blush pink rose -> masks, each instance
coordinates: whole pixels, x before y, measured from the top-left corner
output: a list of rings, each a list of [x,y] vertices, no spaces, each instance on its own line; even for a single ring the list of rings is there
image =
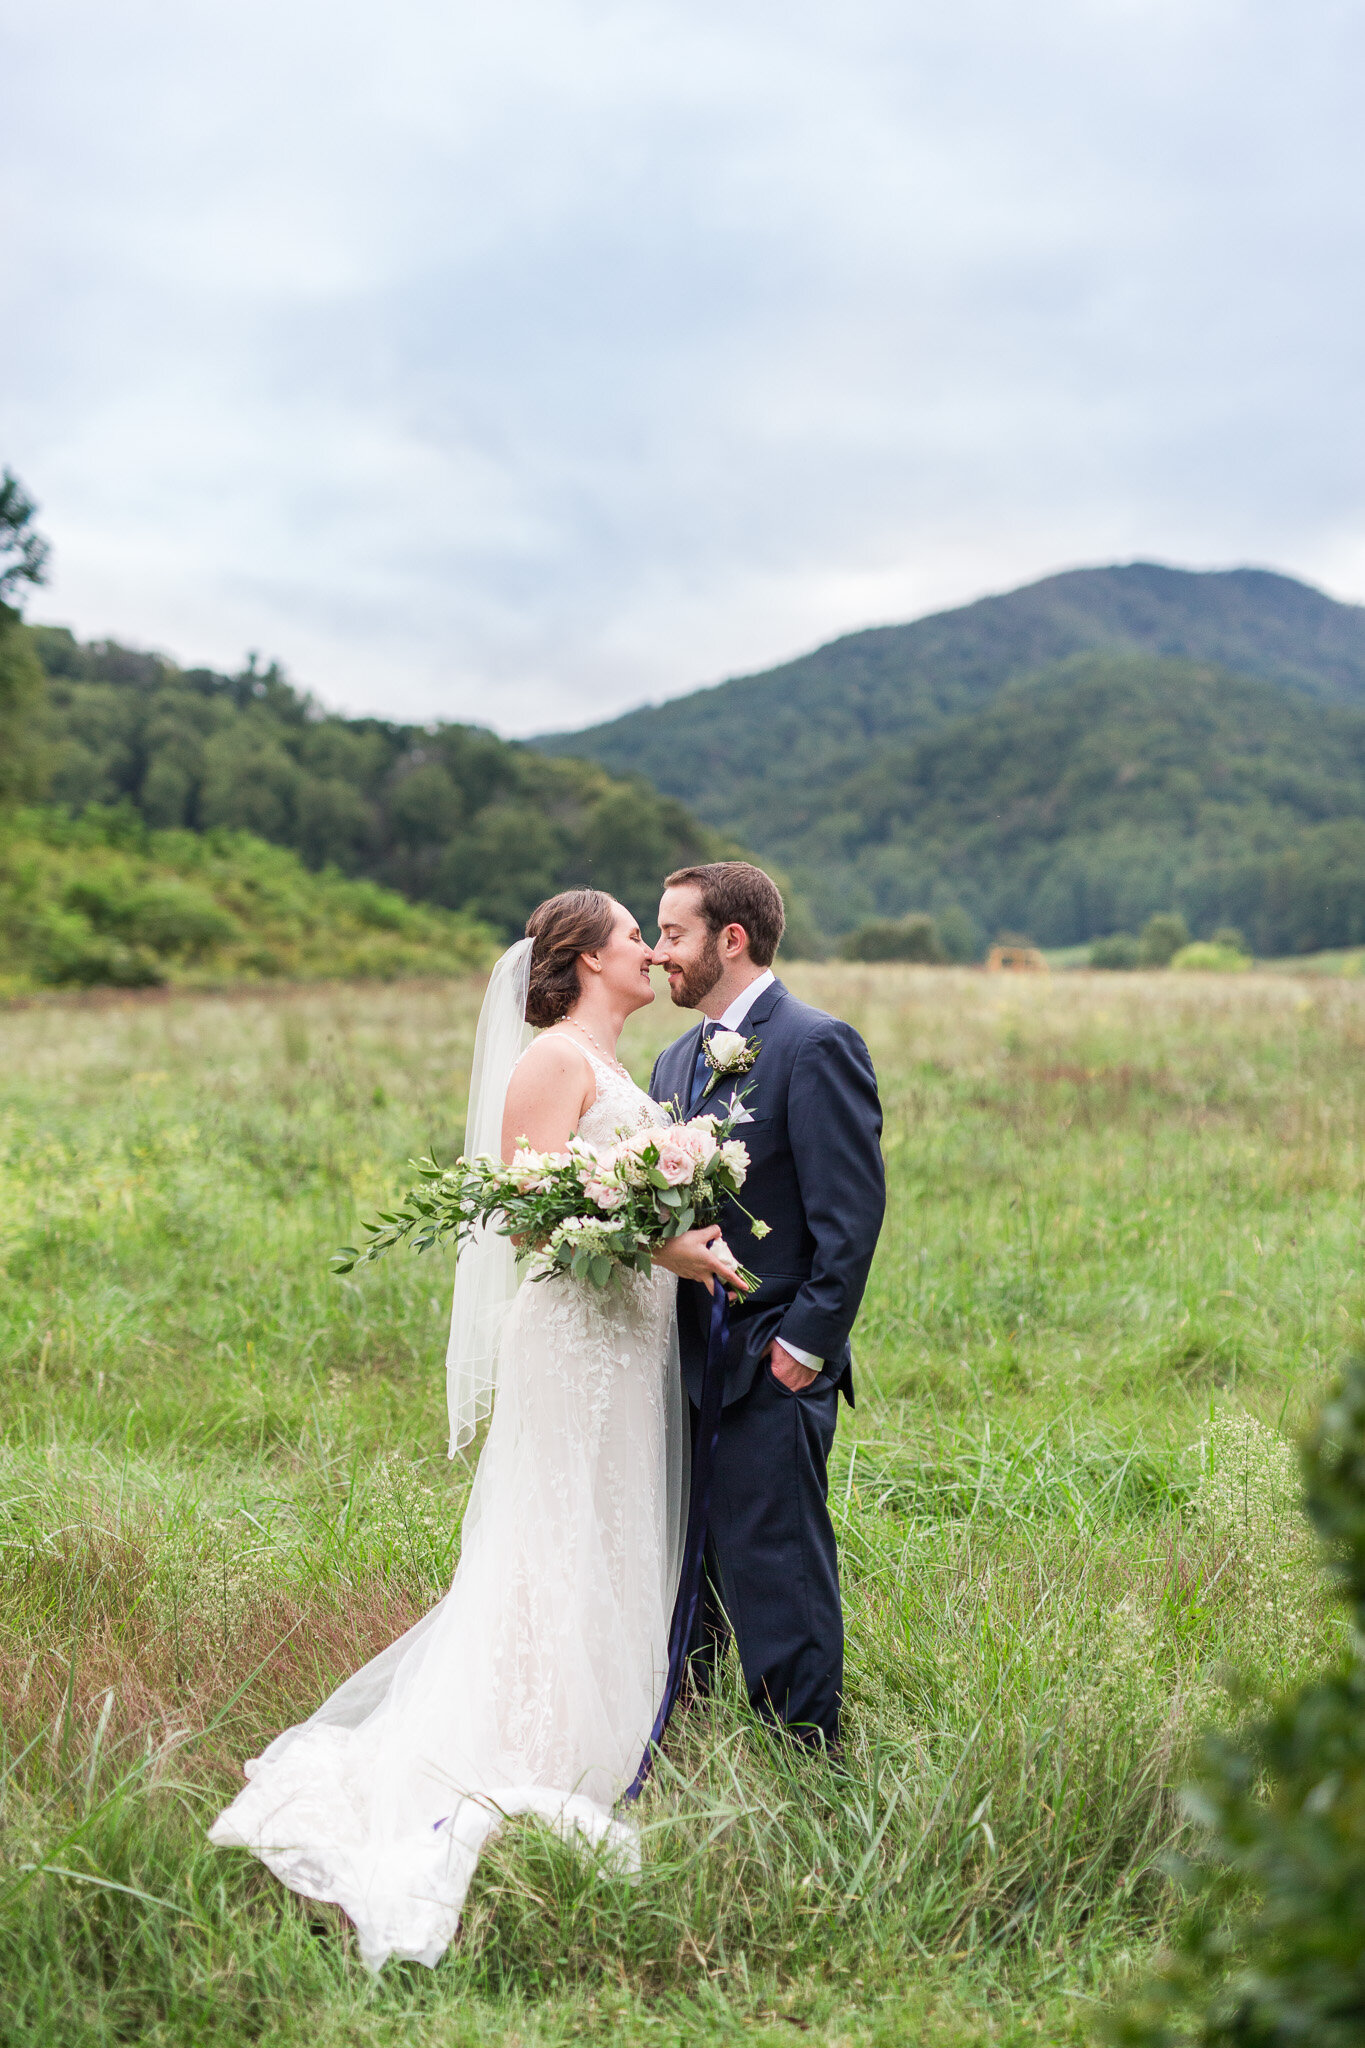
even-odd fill
[[[675,1141],[689,1151],[696,1162],[704,1166],[714,1155],[718,1149],[711,1118],[681,1126],[674,1134]]]
[[[696,1166],[696,1159],[690,1148],[681,1142],[679,1133],[670,1133],[660,1138],[659,1147],[658,1170],[669,1186],[679,1186],[691,1180]]]

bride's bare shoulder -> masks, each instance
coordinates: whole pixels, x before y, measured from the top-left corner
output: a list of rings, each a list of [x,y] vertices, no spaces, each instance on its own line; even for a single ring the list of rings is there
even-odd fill
[[[550,1031],[538,1038],[522,1055],[509,1080],[504,1111],[502,1153],[506,1159],[523,1139],[535,1150],[562,1151],[586,1111],[596,1099],[596,1083],[591,1063],[566,1036]]]
[[[571,1103],[580,1112],[596,1099],[596,1082],[591,1060],[565,1035],[548,1030],[539,1036],[522,1054],[514,1067],[508,1086],[508,1102]]]
[[[592,1064],[582,1049],[568,1036],[551,1030],[539,1034],[519,1057],[512,1071],[517,1077],[541,1085],[551,1084],[556,1079],[591,1082],[593,1078]]]

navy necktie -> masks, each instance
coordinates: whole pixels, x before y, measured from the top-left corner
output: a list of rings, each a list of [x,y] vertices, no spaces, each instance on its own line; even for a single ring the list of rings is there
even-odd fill
[[[719,1025],[713,1020],[708,1020],[704,1025],[697,1049],[687,1110],[688,1116],[697,1105],[710,1073],[705,1057],[705,1046]]]

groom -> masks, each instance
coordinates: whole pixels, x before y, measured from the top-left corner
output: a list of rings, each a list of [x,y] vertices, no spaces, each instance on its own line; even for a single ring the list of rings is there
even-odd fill
[[[760,1240],[734,1203],[723,1214],[724,1236],[738,1260],[760,1276],[760,1286],[732,1308],[707,1551],[707,1612],[692,1661],[704,1685],[727,1622],[733,1631],[752,1706],[808,1743],[838,1749],[844,1642],[836,1547],[827,1505],[827,1466],[840,1394],[854,1401],[849,1336],[864,1290],[885,1208],[881,1114],[874,1071],[864,1042],[850,1026],[791,997],[770,968],[786,923],[780,891],[763,871],[745,862],[720,862],[678,870],[665,881],[654,960],[667,971],[674,1005],[700,1010],[704,1020],[659,1056],[649,1090],[657,1101],[676,1101],[682,1114],[725,1113],[739,1092],[742,1139],[751,1158],[743,1202],[771,1231]],[[694,1406],[700,1397],[710,1300],[700,1282],[679,1285],[678,1316],[683,1376]],[[723,1041],[708,1061],[705,1044],[716,1031],[739,1034],[746,1049]]]

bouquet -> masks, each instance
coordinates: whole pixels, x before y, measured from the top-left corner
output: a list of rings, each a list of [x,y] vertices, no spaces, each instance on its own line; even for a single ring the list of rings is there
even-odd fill
[[[750,1165],[746,1146],[731,1135],[735,1118],[700,1115],[686,1122],[646,1127],[601,1148],[575,1137],[564,1152],[536,1153],[522,1141],[509,1164],[485,1154],[443,1168],[430,1158],[413,1162],[421,1178],[394,1211],[365,1226],[371,1240],[362,1251],[345,1246],[332,1257],[332,1269],[341,1275],[407,1241],[419,1252],[436,1243],[464,1244],[481,1225],[489,1225],[530,1252],[535,1280],[566,1273],[604,1289],[622,1272],[649,1272],[652,1250],[689,1230],[716,1222],[722,1201],[738,1197]],[[737,1266],[737,1278],[749,1288],[758,1283],[755,1275]],[[765,1238],[770,1226],[751,1217],[754,1235]]]

